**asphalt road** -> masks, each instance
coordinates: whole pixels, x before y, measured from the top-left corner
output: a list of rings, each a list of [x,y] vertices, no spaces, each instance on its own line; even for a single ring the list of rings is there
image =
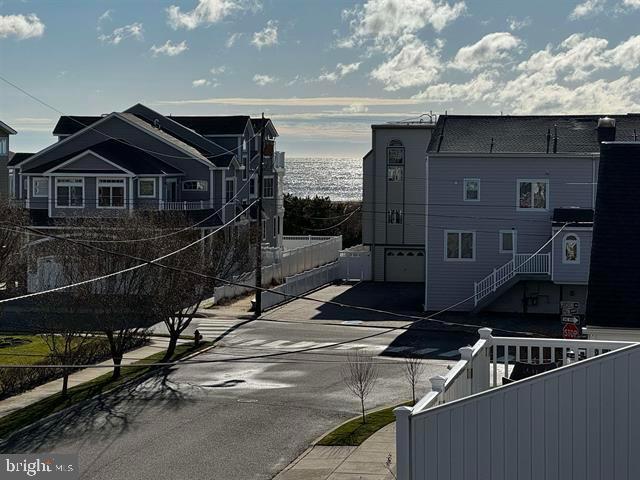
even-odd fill
[[[139,385],[91,402],[43,427],[10,438],[4,451],[18,453],[39,452],[80,453],[81,478],[96,480],[234,479],[247,480],[270,479],[295,458],[317,437],[343,421],[357,414],[359,406],[357,399],[348,393],[341,378],[345,356],[354,346],[365,347],[379,354],[380,378],[368,403],[369,408],[408,400],[410,389],[403,376],[401,360],[385,355],[400,352],[406,339],[407,352],[429,344],[435,353],[428,362],[423,379],[446,372],[446,366],[454,360],[451,356],[438,356],[467,343],[457,335],[411,334],[401,331],[387,332],[382,328],[315,322],[307,315],[304,322],[294,301],[279,316],[276,310],[268,318],[282,321],[256,321],[242,324],[225,337],[221,346],[195,358],[211,363],[180,365],[166,375],[155,377]],[[341,342],[351,342],[341,345],[328,345],[319,350],[298,351]],[[203,329],[207,329],[206,320],[200,320]],[[387,352],[392,344],[396,352]],[[422,394],[428,385],[422,385]]]

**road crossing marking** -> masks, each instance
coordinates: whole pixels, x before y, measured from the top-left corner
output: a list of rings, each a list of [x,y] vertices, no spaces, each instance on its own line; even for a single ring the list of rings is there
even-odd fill
[[[386,349],[386,351],[396,353],[402,352],[404,351],[413,349],[413,347],[406,346],[403,346],[399,347],[390,347]]]

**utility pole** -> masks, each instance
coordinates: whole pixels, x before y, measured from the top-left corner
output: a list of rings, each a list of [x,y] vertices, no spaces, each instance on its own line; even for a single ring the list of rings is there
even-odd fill
[[[260,151],[258,171],[258,183],[257,187],[258,191],[257,206],[257,226],[256,261],[255,282],[256,280],[255,305],[255,316],[259,317],[262,312],[261,292],[262,284],[262,239],[263,235],[262,214],[263,188],[263,174],[264,152],[264,144],[265,122],[264,113],[262,113],[261,127],[260,132]]]

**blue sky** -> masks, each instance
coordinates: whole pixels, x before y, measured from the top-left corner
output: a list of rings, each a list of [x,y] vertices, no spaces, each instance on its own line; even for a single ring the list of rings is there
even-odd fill
[[[640,0],[446,0],[0,0],[0,72],[8,79],[67,114],[89,115],[121,110],[139,101],[164,113],[209,115],[267,113],[281,133],[280,146],[291,156],[363,156],[370,143],[370,124],[406,119],[432,110],[437,113],[621,113],[640,110]],[[57,114],[0,81],[0,118],[20,132],[12,140],[12,150],[33,152],[49,144]]]

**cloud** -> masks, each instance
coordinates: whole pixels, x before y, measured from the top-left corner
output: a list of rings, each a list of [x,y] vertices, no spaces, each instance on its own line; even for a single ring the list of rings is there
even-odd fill
[[[509,27],[511,31],[516,31],[529,26],[531,25],[532,21],[530,17],[526,17],[522,19],[518,19],[514,17],[509,17],[507,20]]]
[[[605,53],[606,58],[610,61],[612,65],[616,66],[624,70],[629,71],[636,69],[640,64],[640,35],[636,36],[633,36],[624,42],[620,43],[619,45]]]
[[[253,78],[254,83],[255,83],[260,86],[265,86],[269,84],[274,83],[277,79],[273,77],[268,75],[262,74],[255,74]]]
[[[342,112],[352,114],[358,114],[365,113],[369,110],[367,106],[362,104],[357,104],[355,103],[347,107],[342,108]]]
[[[210,69],[210,73],[215,76],[221,75],[222,74],[226,72],[226,66],[220,66],[218,67],[213,67]]]
[[[184,52],[188,49],[186,42],[186,40],[175,44],[168,40],[163,45],[158,47],[154,44],[150,49],[154,57],[157,57],[158,55],[175,56],[179,55]]]
[[[226,43],[226,47],[230,49],[243,34],[241,33],[234,33],[227,39]]]
[[[410,36],[397,54],[387,61],[383,63],[371,72],[371,77],[385,85],[385,90],[394,91],[403,88],[421,86],[436,80],[439,76],[442,67],[438,48],[430,49],[416,37]]]
[[[577,5],[576,6],[569,16],[569,20],[576,20],[597,14],[603,11],[604,9],[605,0],[587,0]]]
[[[413,98],[424,100],[431,102],[449,102],[453,101],[470,102],[478,102],[486,99],[487,95],[492,92],[496,85],[496,80],[497,74],[493,72],[484,72],[467,82],[458,84],[452,83],[443,83],[431,85]]]
[[[509,52],[520,45],[520,39],[507,32],[495,32],[487,35],[474,44],[460,48],[450,65],[454,68],[471,72],[488,65],[493,65],[497,62],[503,60],[509,56]]]
[[[304,97],[270,98],[232,97],[221,97],[219,98],[179,100],[168,100],[155,102],[156,105],[193,105],[197,104],[247,106],[286,106],[307,107],[350,106],[354,104],[364,104],[370,106],[390,106],[415,105],[424,103],[422,100],[413,98],[390,98],[368,97]]]
[[[364,5],[343,11],[343,19],[349,22],[350,30],[350,36],[338,41],[338,47],[355,47],[360,45],[368,39],[373,39],[377,46],[383,46],[407,34],[414,34],[429,25],[438,33],[462,14],[466,8],[465,2],[449,3],[442,0],[367,0]]]
[[[12,36],[19,40],[22,40],[30,38],[40,37],[44,34],[45,26],[35,13],[25,15],[21,14],[17,15],[0,15],[0,38],[5,38]]]
[[[113,10],[109,9],[102,14],[98,17],[97,24],[97,30],[98,32],[102,31],[102,23],[105,22],[110,21],[112,20],[112,16]]]
[[[640,9],[640,0],[623,0],[623,5],[626,6],[636,9]]]
[[[210,24],[217,23],[237,11],[243,9],[244,2],[236,0],[198,0],[198,3],[193,10],[184,12],[178,6],[172,5],[166,9],[169,26],[174,29],[183,28],[190,30],[194,29],[203,24]]]
[[[143,27],[142,23],[135,22],[135,23],[121,27],[117,28],[109,35],[102,34],[97,38],[102,42],[114,45],[118,45],[122,40],[129,38],[134,38],[138,40],[143,40]]]
[[[56,122],[56,119],[35,117],[19,117],[11,120],[11,125],[20,132],[30,131],[31,132],[43,132],[50,133]]]
[[[251,43],[260,49],[278,44],[278,26],[277,22],[273,20],[269,20],[265,28],[261,31],[254,33]]]
[[[359,69],[361,62],[346,64],[338,63],[335,70],[331,72],[324,71],[318,78],[319,81],[328,81],[334,83],[351,73],[355,72]]]
[[[192,82],[192,86],[197,88],[198,87],[206,86],[211,85],[211,82],[209,80],[205,79],[197,79]]]

